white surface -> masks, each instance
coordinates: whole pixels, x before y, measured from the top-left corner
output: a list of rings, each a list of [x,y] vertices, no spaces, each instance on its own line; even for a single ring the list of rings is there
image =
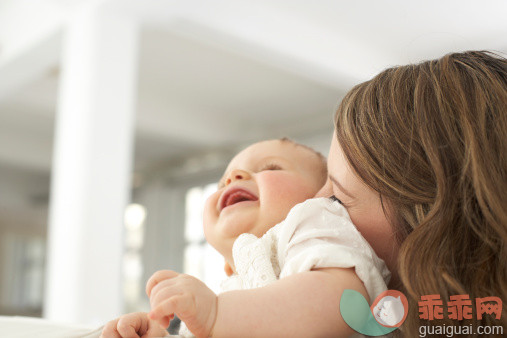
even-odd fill
[[[23,317],[16,317],[0,316],[0,336],[8,338],[26,338],[30,337],[43,338],[99,338],[102,328],[103,327],[91,328],[75,325],[62,324],[45,320],[39,318]]]
[[[100,337],[103,326],[92,328],[76,325],[64,324],[41,319],[40,318],[0,316],[0,335],[4,338],[96,338]],[[170,337],[176,338],[180,336],[171,335]]]

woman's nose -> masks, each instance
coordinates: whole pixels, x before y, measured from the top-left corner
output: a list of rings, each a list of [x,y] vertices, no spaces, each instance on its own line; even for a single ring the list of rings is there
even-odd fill
[[[251,175],[246,171],[239,169],[233,169],[229,174],[226,180],[225,181],[225,186],[226,186],[235,181],[240,180],[246,180],[251,179]]]
[[[329,197],[333,194],[332,183],[329,179],[328,179],[322,188],[316,193],[315,198],[320,197]]]

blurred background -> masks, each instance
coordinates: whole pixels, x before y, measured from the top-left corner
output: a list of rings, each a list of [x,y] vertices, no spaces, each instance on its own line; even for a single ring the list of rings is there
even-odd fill
[[[367,80],[386,67],[439,57],[450,52],[482,48],[507,53],[507,2],[502,0],[470,1],[384,1],[220,0],[216,1],[102,0],[0,0],[0,315],[42,316],[57,321],[97,325],[122,313],[149,309],[143,286],[155,270],[168,269],[194,274],[216,290],[223,276],[223,259],[204,241],[201,216],[203,201],[214,189],[229,159],[241,148],[257,140],[287,136],[327,154],[334,110],[342,96],[355,84]]]

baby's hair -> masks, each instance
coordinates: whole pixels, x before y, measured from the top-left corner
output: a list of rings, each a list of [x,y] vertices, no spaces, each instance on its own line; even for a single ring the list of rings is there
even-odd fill
[[[284,142],[288,142],[294,144],[295,146],[299,146],[310,151],[317,156],[321,163],[321,169],[322,185],[325,185],[324,184],[327,179],[328,172],[327,171],[327,158],[319,152],[312,148],[303,144],[296,142],[293,140],[287,137],[283,137],[279,139],[279,141]]]

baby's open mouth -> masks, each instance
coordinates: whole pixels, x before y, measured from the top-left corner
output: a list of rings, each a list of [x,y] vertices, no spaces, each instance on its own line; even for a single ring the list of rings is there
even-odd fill
[[[222,196],[220,206],[220,211],[227,207],[241,202],[250,201],[257,201],[259,198],[249,191],[242,188],[235,188],[225,192]]]

